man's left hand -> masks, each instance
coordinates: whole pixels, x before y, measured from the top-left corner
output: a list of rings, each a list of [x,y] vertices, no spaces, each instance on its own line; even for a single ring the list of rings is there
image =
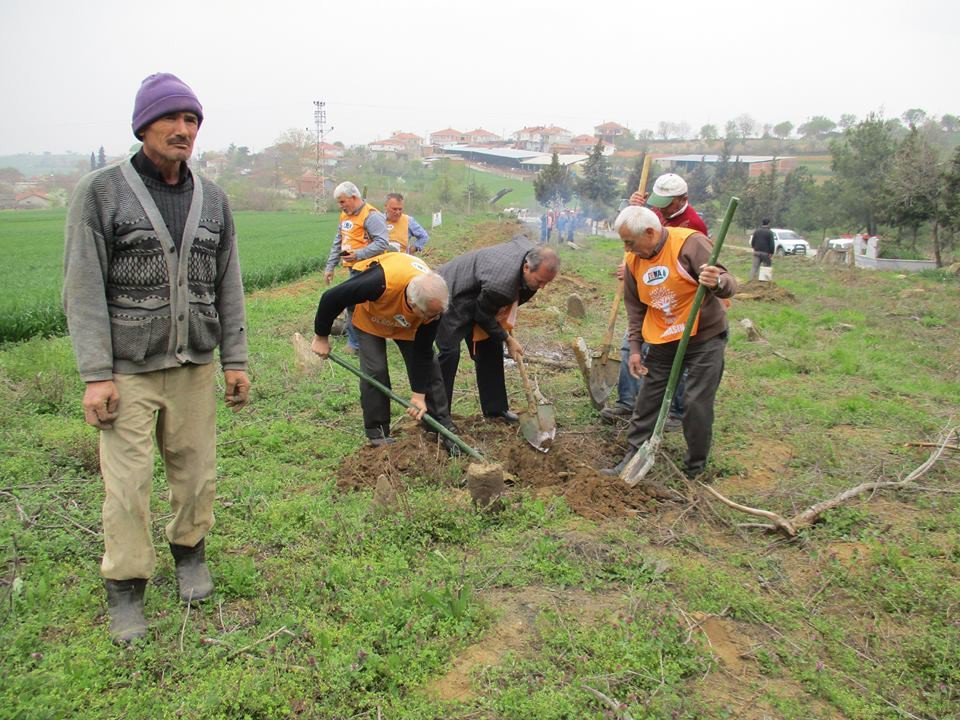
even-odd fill
[[[427,411],[425,400],[425,394],[421,393],[413,393],[410,399],[410,406],[406,411],[409,416],[416,420],[421,420]]]
[[[249,392],[251,383],[245,371],[239,370],[224,370],[224,377],[226,386],[225,397],[225,404],[235,412],[247,404],[249,397]]]

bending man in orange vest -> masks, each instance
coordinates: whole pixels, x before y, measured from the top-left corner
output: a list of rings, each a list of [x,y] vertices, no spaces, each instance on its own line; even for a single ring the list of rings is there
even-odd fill
[[[688,372],[683,430],[687,445],[683,472],[692,478],[704,471],[711,444],[715,394],[722,376],[728,329],[725,306],[720,299],[732,297],[738,288],[734,277],[721,266],[707,265],[712,248],[710,240],[700,232],[689,228],[664,227],[654,212],[643,207],[629,206],[620,213],[614,226],[623,241],[625,250],[624,299],[627,311],[630,346],[629,369],[634,377],[645,376],[634,406],[627,433],[628,448],[624,457],[616,467],[601,472],[617,476],[654,429],[674,358],[699,284],[708,290],[693,326],[682,365]],[[642,359],[641,344],[650,344],[646,359]]]
[[[334,320],[346,306],[354,306],[353,321],[359,344],[358,358],[363,372],[388,387],[390,383],[386,352],[386,339],[393,339],[402,354],[412,392],[408,414],[419,421],[427,411],[445,427],[454,430],[440,370],[433,348],[439,318],[448,306],[449,294],[445,281],[417,257],[401,253],[387,253],[354,265],[355,275],[343,283],[325,292],[321,298],[315,318],[315,336],[312,343],[312,350],[323,358],[330,354],[329,335]],[[390,435],[390,399],[364,380],[360,385],[365,434],[372,445],[379,446],[393,441]],[[441,442],[451,455],[459,454],[458,446],[441,436]]]

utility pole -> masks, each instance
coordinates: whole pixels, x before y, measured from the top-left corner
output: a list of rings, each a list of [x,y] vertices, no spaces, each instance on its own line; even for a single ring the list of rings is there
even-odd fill
[[[333,130],[333,127],[326,128],[326,113],[324,101],[314,101],[314,118],[316,138],[316,173],[315,214],[321,213],[321,199],[325,194],[325,179],[323,173],[323,168],[325,164],[324,139],[325,134]]]

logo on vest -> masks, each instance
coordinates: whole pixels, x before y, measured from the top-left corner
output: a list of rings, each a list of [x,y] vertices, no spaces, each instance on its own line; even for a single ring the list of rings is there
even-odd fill
[[[422,273],[426,273],[431,272],[427,265],[422,262],[418,260],[414,260],[411,264],[411,268],[412,267]]]
[[[669,271],[668,267],[661,265],[648,269],[642,276],[642,282],[648,286],[655,286],[661,284],[666,281],[669,276]]]
[[[347,231],[352,230],[355,224],[350,220],[346,220],[341,223],[341,229]]]
[[[386,224],[386,225],[388,232],[392,232],[395,226],[393,224],[389,223]]]
[[[403,315],[398,313],[394,315],[394,320],[397,326],[406,328],[410,328],[411,326],[407,319]]]

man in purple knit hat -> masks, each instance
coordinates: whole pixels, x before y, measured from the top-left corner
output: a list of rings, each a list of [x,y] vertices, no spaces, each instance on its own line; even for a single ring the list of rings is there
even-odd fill
[[[210,181],[193,174],[187,165],[204,113],[192,89],[171,73],[157,73],[144,79],[135,100],[131,128],[143,145],[134,156],[84,176],[70,201],[65,234],[64,306],[80,374],[86,385],[83,401],[85,421],[100,430],[100,457],[105,493],[102,515],[105,545],[101,566],[107,594],[111,638],[120,645],[145,636],[144,592],[156,566],[149,511],[156,439],[164,464],[173,516],[165,529],[173,557],[180,598],[186,603],[210,597],[214,588],[205,557],[205,538],[214,522],[216,413],[214,351],[218,346],[228,405],[236,411],[247,403],[249,389],[244,301],[233,219],[224,192]]]

